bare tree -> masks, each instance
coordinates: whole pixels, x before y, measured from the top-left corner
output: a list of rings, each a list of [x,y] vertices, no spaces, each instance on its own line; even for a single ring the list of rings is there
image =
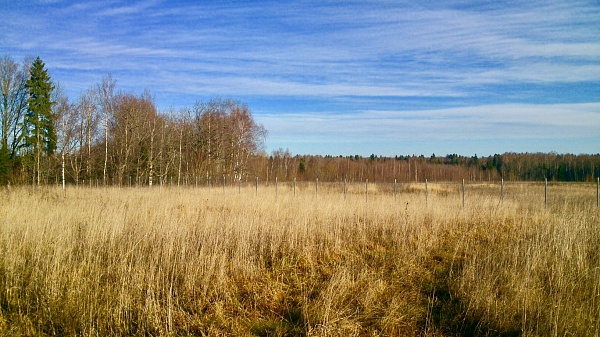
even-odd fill
[[[107,176],[108,154],[110,122],[114,115],[115,103],[115,95],[114,91],[116,86],[116,80],[114,80],[110,74],[109,76],[104,77],[101,84],[99,84],[97,89],[99,94],[99,99],[104,118],[105,144],[103,172],[103,184],[107,185]]]
[[[234,147],[231,149],[232,153],[233,172],[240,180],[246,172],[247,168],[247,164],[249,156],[258,154],[263,148],[264,144],[264,140],[267,134],[266,129],[261,125],[256,123],[253,119],[250,111],[247,105],[243,105],[238,102],[234,102],[229,117],[229,125],[231,125],[230,134],[233,140]]]
[[[70,103],[66,94],[61,86],[58,83],[53,93],[53,101],[57,103],[53,107],[53,112],[56,117],[55,122],[56,123],[55,128],[57,131],[57,148],[60,153],[61,161],[61,173],[60,171],[62,188],[65,189],[65,166],[66,156],[69,156],[72,152],[74,148],[73,140],[75,136],[76,128],[76,109]]]
[[[245,175],[247,168],[247,162],[250,155],[257,154],[262,148],[266,131],[263,126],[255,123],[249,109],[246,105],[234,100],[214,99],[207,103],[198,103],[195,107],[196,146],[200,149],[200,160],[205,162],[207,175],[231,175],[236,179],[240,179]]]
[[[272,155],[273,161],[277,168],[276,176],[286,179],[289,178],[289,173],[291,157],[289,150],[284,150],[280,147],[279,149],[272,151]]]
[[[99,120],[100,118],[98,109],[96,104],[97,100],[96,91],[91,89],[81,94],[79,100],[77,107],[81,120],[82,132],[85,140],[86,162],[86,168],[87,178],[90,183],[93,178],[93,168],[92,161],[93,163],[92,150],[95,144],[95,135],[98,129]]]
[[[10,56],[5,56],[0,59],[0,146],[10,151],[10,157],[13,158],[21,145],[23,140],[21,136],[22,132],[23,118],[27,110],[27,105],[28,91],[26,85],[29,70],[32,60],[26,59],[21,68]]]
[[[132,94],[121,94],[117,96],[114,108],[114,120],[109,131],[112,135],[109,139],[109,148],[112,148],[113,157],[115,161],[116,169],[116,173],[119,184],[123,183],[126,174],[134,174],[138,183],[142,177],[145,176],[148,165],[147,161],[149,136],[151,125],[150,121],[158,117],[154,104],[150,98],[146,96],[138,97]]]
[[[172,110],[169,115],[165,116],[160,119],[160,134],[158,150],[156,157],[157,173],[161,186],[166,180],[171,170],[175,165],[177,155],[175,153],[175,141],[178,137],[177,127],[178,123]]]

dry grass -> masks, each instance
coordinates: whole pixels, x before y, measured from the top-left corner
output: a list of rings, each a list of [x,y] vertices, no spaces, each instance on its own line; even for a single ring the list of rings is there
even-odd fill
[[[553,185],[549,209],[543,207],[543,184],[507,185],[505,201],[501,204],[497,185],[468,185],[466,208],[461,207],[460,187],[449,184],[430,184],[428,206],[421,185],[402,185],[395,200],[390,186],[370,184],[368,205],[364,196],[364,184],[352,185],[345,200],[340,184],[320,184],[318,197],[312,184],[298,185],[294,198],[291,184],[279,184],[277,197],[272,186],[259,188],[258,197],[254,187],[218,189],[71,189],[63,190],[18,188],[3,192],[0,207],[0,335],[71,335],[94,336],[118,335],[353,336],[451,336],[455,335],[600,336],[600,214],[595,205],[595,185]]]

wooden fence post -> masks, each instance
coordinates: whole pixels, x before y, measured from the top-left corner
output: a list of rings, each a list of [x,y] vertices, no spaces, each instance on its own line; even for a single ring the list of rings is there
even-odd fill
[[[426,207],[428,207],[428,179],[425,180],[426,196]]]
[[[547,178],[545,178],[544,193],[544,205],[546,209],[547,207],[547,195],[548,197],[547,192]]]
[[[465,181],[466,180],[462,179],[462,206],[464,209],[465,205]]]
[[[501,203],[503,206],[504,194],[504,180],[502,177],[501,182]]]

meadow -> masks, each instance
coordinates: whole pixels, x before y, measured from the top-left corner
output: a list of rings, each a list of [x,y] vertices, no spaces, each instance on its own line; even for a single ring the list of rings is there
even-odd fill
[[[350,184],[345,197],[342,184],[321,183],[317,192],[314,184],[301,183],[294,189],[292,183],[256,187],[250,183],[244,186],[208,187],[97,188],[15,187],[0,191],[0,336],[369,336],[600,336],[600,211],[596,204],[596,184],[549,184],[548,205],[544,205],[544,183],[506,183],[504,199],[500,198],[500,184],[467,184],[464,208],[460,183],[429,183],[426,192],[424,184],[399,184],[395,198],[392,184],[370,184],[367,201],[364,184]]]

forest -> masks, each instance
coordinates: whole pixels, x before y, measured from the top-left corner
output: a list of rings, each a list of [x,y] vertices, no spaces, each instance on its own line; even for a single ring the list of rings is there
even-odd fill
[[[68,98],[60,84],[52,81],[40,58],[27,58],[20,64],[7,55],[0,59],[0,184],[23,185],[27,184],[148,186],[159,185],[204,185],[219,181],[229,182],[261,180],[265,182],[298,180],[349,181],[433,181],[496,181],[502,179],[517,181],[531,181],[547,179],[551,181],[594,181],[600,174],[600,154],[514,153],[495,154],[487,157],[469,157],[453,154],[443,156],[405,155],[386,157],[374,154],[368,157],[357,155],[300,155],[281,148],[267,152],[264,146],[268,131],[255,121],[248,105],[232,98],[216,98],[177,110],[157,111],[152,94],[147,90],[139,94],[117,90],[117,80],[108,75],[73,99]],[[398,144],[399,152],[407,150]]]

